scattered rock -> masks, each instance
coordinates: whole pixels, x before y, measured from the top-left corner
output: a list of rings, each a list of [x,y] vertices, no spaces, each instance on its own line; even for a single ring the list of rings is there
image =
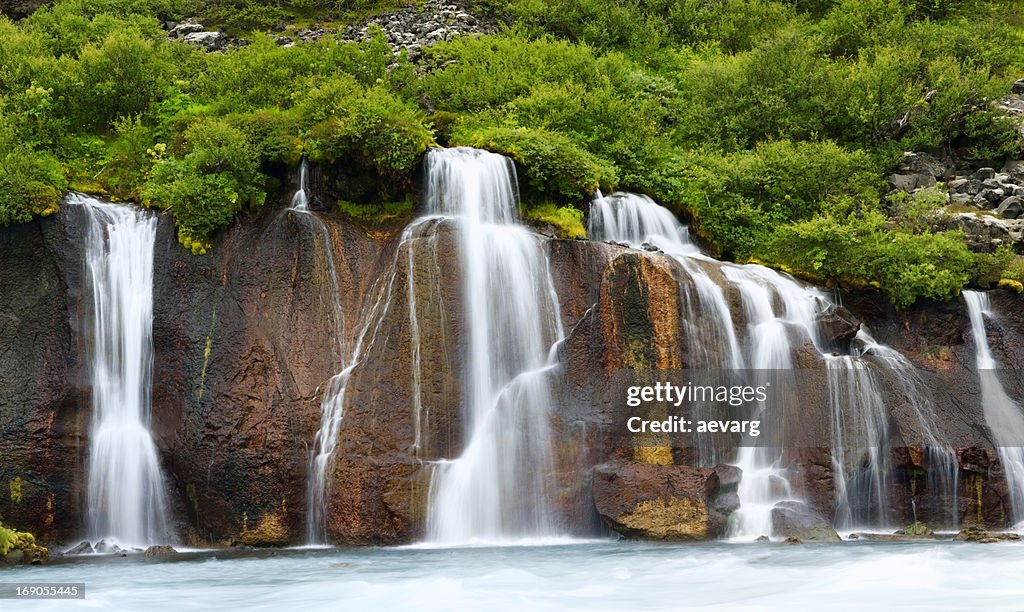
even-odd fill
[[[773,532],[788,539],[793,538],[804,541],[827,542],[837,542],[841,540],[831,524],[805,504],[801,502],[791,501],[786,501],[776,504],[773,508],[771,514]]]
[[[405,51],[413,61],[421,56],[421,48],[462,35],[477,35],[493,33],[498,30],[498,23],[486,21],[469,13],[468,7],[461,7],[448,0],[429,0],[424,4],[406,6],[395,11],[379,14],[369,18],[358,24],[348,26],[342,33],[343,38],[349,40],[363,40],[370,37],[371,28],[375,26],[379,28],[396,56]]]
[[[756,538],[755,542],[760,543],[766,543],[770,542],[770,538],[767,536],[763,535]]]
[[[153,545],[144,550],[144,555],[148,557],[157,556],[163,556],[171,554],[177,554],[178,551],[169,545]]]
[[[227,42],[227,36],[220,32],[208,31],[202,31],[187,34],[183,37],[184,42],[204,49],[208,51],[214,51],[219,50],[225,47]]]
[[[784,543],[788,545],[795,545],[804,543],[800,539],[794,536],[789,536],[785,538]]]
[[[96,552],[92,545],[89,541],[84,541],[64,553],[70,555],[91,554]]]
[[[1018,219],[1024,212],[1024,198],[1014,195],[1003,200],[999,207],[995,210],[996,214],[1008,219]]]
[[[976,526],[972,526],[962,530],[954,537],[954,541],[972,542],[979,543],[994,543],[1004,541],[1017,541],[1021,539],[1019,534],[1011,532],[998,532],[988,531]]]

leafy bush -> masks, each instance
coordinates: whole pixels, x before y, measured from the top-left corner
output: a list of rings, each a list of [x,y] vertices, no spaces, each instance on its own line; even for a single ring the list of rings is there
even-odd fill
[[[611,191],[617,183],[616,170],[612,165],[587,152],[562,134],[541,129],[509,128],[486,128],[479,130],[467,130],[454,138],[452,144],[476,147],[505,155],[513,159],[523,174],[528,187],[540,195],[564,200],[588,200],[598,188]]]
[[[424,114],[379,85],[365,90],[346,75],[328,81],[312,91],[299,105],[306,121],[315,121],[309,132],[306,151],[312,161],[328,160],[332,161],[345,157],[352,157],[384,177],[399,177],[409,174],[433,141],[433,134],[424,124]]]
[[[266,194],[262,187],[266,178],[259,172],[250,144],[242,133],[221,120],[195,122],[186,133],[187,153],[180,159],[170,157],[158,160],[143,192],[144,199],[150,204],[173,212],[178,228],[179,240],[196,254],[203,254],[209,247],[209,238],[214,230],[229,223],[239,211],[245,208],[258,208],[263,204]]]
[[[526,220],[535,224],[552,226],[556,229],[558,237],[571,239],[588,237],[584,221],[584,215],[582,211],[574,207],[568,206],[557,206],[553,204],[547,203],[531,207],[526,209],[524,216]]]

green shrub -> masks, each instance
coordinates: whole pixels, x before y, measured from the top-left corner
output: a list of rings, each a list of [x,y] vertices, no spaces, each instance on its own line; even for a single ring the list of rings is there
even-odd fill
[[[613,190],[617,183],[616,171],[613,165],[589,153],[563,134],[542,129],[508,128],[485,128],[478,130],[466,130],[455,137],[452,144],[476,147],[505,155],[513,159],[524,176],[528,187],[538,194],[562,201],[587,201],[597,189]]]
[[[46,215],[56,212],[67,183],[59,162],[51,156],[45,153],[34,152],[19,146],[0,154],[0,226],[28,222],[35,214]]]
[[[547,203],[527,208],[523,216],[529,222],[541,225],[551,225],[556,229],[558,237],[567,239],[586,238],[587,233],[584,221],[584,215],[582,211],[574,207],[568,206],[557,206],[553,204]]]
[[[299,105],[305,120],[315,122],[310,130],[306,144],[309,157],[313,161],[353,158],[383,177],[400,177],[409,175],[428,147],[433,144],[433,135],[426,126],[424,114],[379,85],[363,90],[351,77],[344,75],[328,81],[310,92]]]
[[[244,134],[221,120],[198,121],[188,129],[186,136],[188,151],[181,159],[170,157],[157,161],[143,192],[146,203],[174,212],[180,242],[195,253],[202,254],[210,247],[209,238],[214,230],[229,223],[242,208],[259,208],[267,196],[263,188],[266,178],[261,174],[253,151]]]

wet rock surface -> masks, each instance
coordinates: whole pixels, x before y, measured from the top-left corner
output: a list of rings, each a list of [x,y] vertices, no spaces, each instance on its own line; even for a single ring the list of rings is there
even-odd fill
[[[735,508],[716,503],[722,492],[718,472],[713,468],[702,468],[674,465],[659,465],[620,461],[613,461],[594,467],[593,484],[594,502],[598,512],[609,528],[629,538],[665,540],[708,540],[723,535],[728,516]]]
[[[793,538],[801,541],[822,542],[837,542],[841,540],[833,527],[830,520],[811,509],[808,505],[801,502],[785,501],[777,504],[771,509],[771,521],[773,532],[776,536],[788,539]]]

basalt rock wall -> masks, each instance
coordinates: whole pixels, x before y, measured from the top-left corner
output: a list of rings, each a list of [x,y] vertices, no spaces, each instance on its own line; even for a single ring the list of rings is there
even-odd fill
[[[461,389],[466,339],[456,233],[442,221],[404,238],[399,231],[372,236],[354,224],[329,216],[281,211],[237,222],[218,236],[211,253],[197,258],[178,245],[170,219],[160,219],[154,265],[153,434],[159,449],[179,539],[193,543],[259,542],[262,533],[272,542],[302,543],[305,539],[307,468],[327,383],[350,362],[361,337],[363,344],[347,390],[337,455],[328,479],[328,536],[335,543],[404,543],[422,536],[432,462],[456,456],[462,448]],[[70,205],[57,215],[0,232],[0,520],[50,541],[72,542],[83,534],[90,415],[88,299],[83,254],[85,216]],[[561,367],[553,373],[556,504],[566,531],[595,534],[604,527],[593,500],[593,468],[608,461],[679,466],[698,462],[693,449],[631,443],[608,432],[613,416],[612,379],[618,368],[676,369],[690,366],[687,318],[686,292],[693,289],[684,270],[663,254],[587,241],[539,239],[546,247],[567,335],[557,349]],[[962,301],[920,304],[906,312],[893,311],[879,294],[843,295],[844,305],[879,339],[947,386],[932,388],[942,434],[954,443],[960,470],[958,513],[961,521],[1004,527],[1008,508],[1006,487],[981,414],[969,322]],[[892,402],[895,519],[908,522],[915,508],[925,522],[942,510],[924,492],[928,464],[918,423],[907,406]],[[998,318],[987,328],[995,357],[1008,369],[1024,364],[1024,299],[1001,290],[991,295]],[[832,513],[832,467],[828,448],[803,448],[787,451],[797,487],[821,513]],[[1024,397],[1024,387],[1011,369],[1003,379],[1011,396]],[[743,320],[735,296],[730,296],[737,320]]]

